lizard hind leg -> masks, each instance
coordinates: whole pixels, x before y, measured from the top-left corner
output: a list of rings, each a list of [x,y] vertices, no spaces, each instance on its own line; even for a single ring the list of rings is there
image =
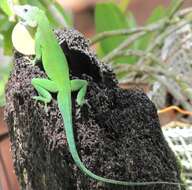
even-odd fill
[[[51,101],[52,97],[50,93],[51,92],[57,92],[58,90],[54,82],[48,79],[37,78],[33,78],[31,82],[31,83],[34,87],[38,93],[40,95],[32,97],[34,99],[38,101],[40,101],[44,103],[45,104],[45,108],[47,112],[47,103],[49,103]]]
[[[87,88],[88,82],[85,80],[81,80],[75,79],[77,80],[71,80],[71,90],[74,91],[75,91],[79,90],[77,96],[77,101],[78,105],[82,106],[85,102],[85,96]]]

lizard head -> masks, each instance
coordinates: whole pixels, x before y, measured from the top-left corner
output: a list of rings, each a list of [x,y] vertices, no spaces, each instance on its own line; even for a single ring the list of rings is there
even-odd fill
[[[36,27],[38,24],[38,15],[40,14],[41,10],[38,8],[34,6],[28,5],[16,5],[12,8],[14,9],[14,13],[19,17],[20,17],[22,22],[23,22],[24,25],[27,25],[31,27]]]

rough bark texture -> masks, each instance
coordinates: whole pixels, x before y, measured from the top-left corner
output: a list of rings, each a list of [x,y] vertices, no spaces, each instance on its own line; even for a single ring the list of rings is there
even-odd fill
[[[55,33],[57,33],[60,43],[65,53],[69,63],[71,72],[71,78],[77,77],[83,79],[87,79],[89,82],[88,90],[86,95],[87,103],[80,110],[75,101],[76,93],[73,94],[73,125],[78,151],[83,162],[87,167],[96,174],[108,178],[127,181],[180,181],[180,172],[175,158],[163,136],[160,126],[156,110],[153,104],[141,90],[123,90],[118,87],[114,74],[104,64],[100,63],[93,53],[89,51],[88,43],[81,34],[73,30],[60,30]],[[57,106],[57,102],[53,94],[53,100],[48,106],[48,111],[46,114],[43,103],[35,102],[31,97],[37,94],[31,84],[31,79],[35,77],[47,77],[44,72],[40,63],[35,66],[31,65],[26,57],[16,52],[15,55],[15,64],[7,86],[6,95],[7,102],[5,116],[9,129],[15,168],[20,184],[21,190],[112,190],[116,189],[139,190],[179,190],[178,187],[171,185],[157,185],[141,187],[122,187],[103,184],[86,177],[75,165],[68,150],[62,119]]]

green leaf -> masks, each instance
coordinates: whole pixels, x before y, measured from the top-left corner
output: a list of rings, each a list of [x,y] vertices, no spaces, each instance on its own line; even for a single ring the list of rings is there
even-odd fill
[[[167,11],[165,7],[161,6],[158,6],[158,7],[154,9],[149,17],[146,22],[148,24],[156,22],[161,19],[167,15]],[[149,43],[151,43],[151,39],[152,40],[154,35],[150,33],[146,35],[141,38],[140,37],[139,44],[139,49],[144,50],[146,49]]]
[[[40,0],[19,0],[20,4],[28,4],[39,7],[39,8],[43,9],[44,7],[41,2]]]
[[[168,7],[167,8],[167,13],[170,13],[178,2],[178,0],[171,0]]]
[[[0,3],[0,7],[7,16],[12,16],[13,14],[13,13],[10,7],[10,3],[9,0],[1,0]]]
[[[128,11],[126,15],[127,17],[127,23],[128,27],[126,28],[136,28],[137,27],[137,23],[135,18],[133,14],[131,14],[133,13],[129,11],[129,13]],[[138,46],[138,42],[137,40],[134,44],[134,47],[137,48]]]
[[[10,71],[12,67],[11,67],[12,65],[10,63],[10,59],[8,58],[6,58],[3,63],[3,65],[1,62],[0,67],[0,107],[4,106],[5,104],[5,85],[7,82]]]
[[[118,29],[123,29],[128,27],[128,26],[125,15],[122,13],[118,6],[112,3],[100,3],[96,5],[95,15],[95,19],[96,31],[98,33],[102,32],[107,31]],[[120,36],[116,37],[111,37],[102,41],[100,44],[103,53],[106,54],[108,53],[119,45],[122,41],[126,39],[126,37],[124,36]]]
[[[4,90],[4,84],[5,86],[4,81],[0,80],[0,107],[3,107],[5,105],[5,101]]]
[[[7,30],[5,30],[1,32],[3,36],[3,43],[4,55],[12,55],[12,47],[11,34],[14,27],[14,24],[12,23],[7,23],[8,25],[6,29]]]
[[[12,47],[11,36],[12,30],[14,26],[14,23],[10,22],[8,22],[8,17],[7,17],[4,15],[3,14],[0,18],[0,32],[3,37],[3,44],[4,54],[7,55],[11,55],[12,53]]]
[[[128,29],[129,28],[136,28],[137,26],[136,20],[133,14],[129,11],[127,14]],[[126,63],[132,64],[137,62],[136,61],[138,60],[138,57],[130,56],[128,57],[126,57]],[[140,45],[140,41],[138,40],[137,40],[128,48],[133,49],[139,49]]]
[[[167,11],[166,8],[160,5],[161,6],[159,6],[153,10],[150,16],[147,21],[148,24],[151,23],[155,22],[161,19],[167,15]]]
[[[73,23],[72,14],[71,14],[68,12],[64,11],[63,7],[58,3],[56,2],[54,2],[54,6],[55,5],[57,9],[63,17],[67,24],[67,25],[72,27],[73,25]]]
[[[128,12],[126,15],[122,13],[121,9],[115,4],[111,3],[102,3],[96,5],[95,15],[95,19],[96,29],[97,33],[101,33],[101,32],[114,30],[131,28],[135,28],[137,25],[136,21],[132,13]],[[97,52],[100,57],[104,56],[109,53],[118,46],[125,40],[130,37],[128,36],[115,36],[102,40],[99,44],[97,48]],[[127,57],[123,56],[122,57],[117,59],[113,62],[118,63],[132,64],[136,62],[138,58],[131,56]],[[132,49],[138,49],[139,45],[140,44],[137,40],[132,46],[129,47]]]
[[[125,12],[128,7],[128,6],[131,1],[132,0],[122,0],[119,2],[119,6],[122,11]]]

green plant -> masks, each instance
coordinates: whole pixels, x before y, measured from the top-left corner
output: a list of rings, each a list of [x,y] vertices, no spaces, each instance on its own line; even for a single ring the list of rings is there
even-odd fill
[[[123,60],[125,64],[136,63],[136,58],[133,63],[129,61],[130,56],[134,56],[133,54],[129,56],[123,54],[116,56],[117,52],[125,49],[140,50],[144,50],[151,45],[151,40],[155,39],[168,27],[174,23],[175,15],[181,6],[184,1],[173,1],[168,8],[160,6],[156,8],[146,22],[145,26],[139,27],[136,22],[136,20],[133,15],[130,11],[124,12],[120,9],[118,5],[113,3],[100,3],[96,5],[95,14],[95,23],[97,35],[92,38],[91,41],[92,44],[98,43],[98,54],[105,59],[103,61],[109,62],[113,60],[113,63],[121,63],[118,58],[125,56],[129,58]],[[137,59],[138,55],[135,56]]]

